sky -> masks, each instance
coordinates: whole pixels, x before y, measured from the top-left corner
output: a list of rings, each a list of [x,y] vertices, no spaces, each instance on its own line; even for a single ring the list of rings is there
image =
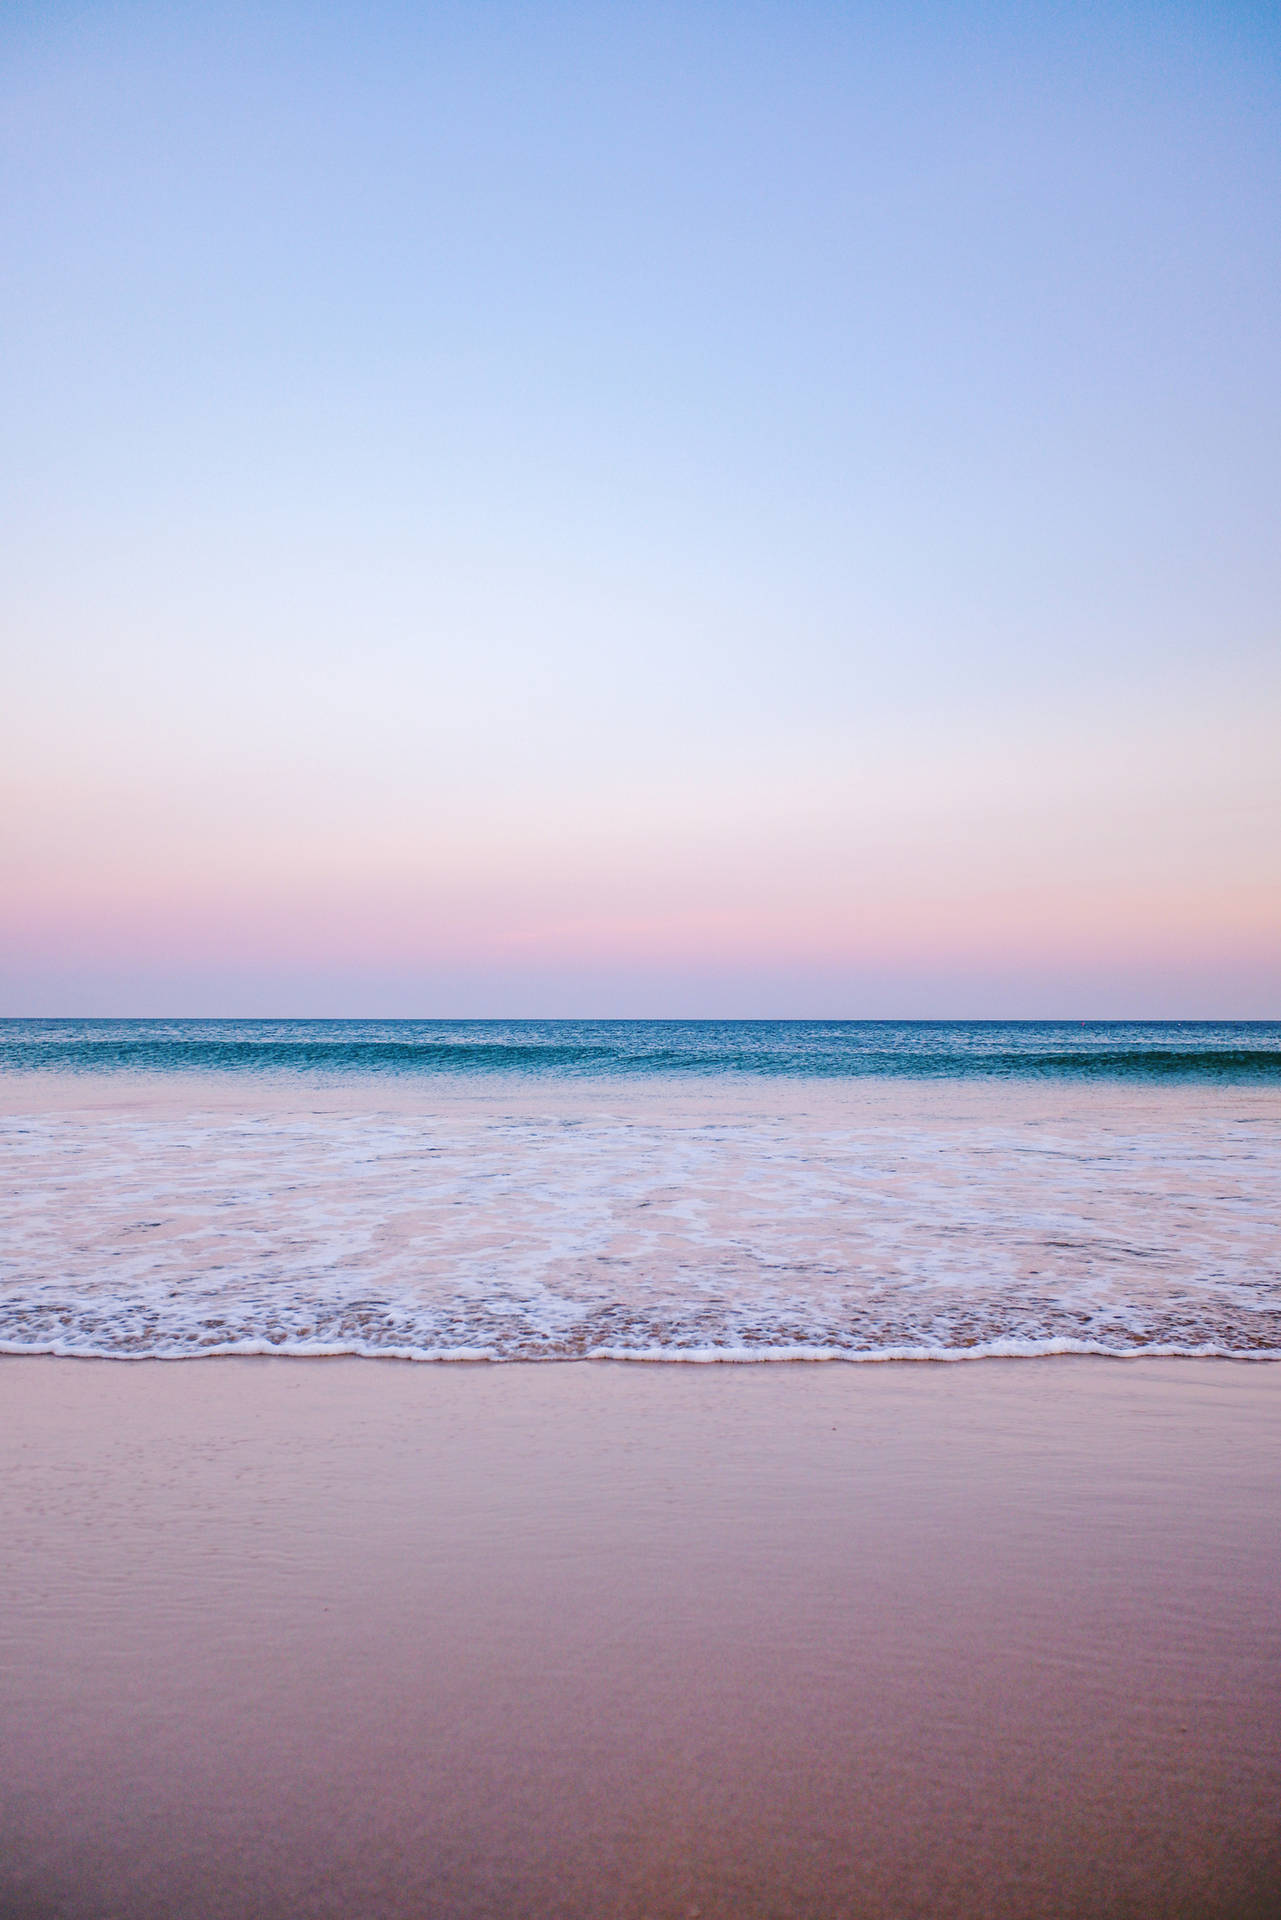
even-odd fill
[[[1253,5],[713,4],[66,4],[17,0],[0,21],[3,307],[0,552],[0,1014],[957,1017],[1281,1017],[1281,13]]]

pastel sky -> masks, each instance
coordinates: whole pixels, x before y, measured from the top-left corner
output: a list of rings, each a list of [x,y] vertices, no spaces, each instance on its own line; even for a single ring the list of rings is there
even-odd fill
[[[0,1013],[1281,1016],[1281,13],[1251,5],[711,4],[59,4],[8,5],[0,35],[4,208]]]

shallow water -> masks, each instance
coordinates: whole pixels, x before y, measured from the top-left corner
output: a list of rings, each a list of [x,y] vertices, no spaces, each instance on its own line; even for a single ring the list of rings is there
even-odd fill
[[[1,1036],[0,1135],[8,1174],[0,1204],[0,1350],[139,1357],[261,1351],[382,1353],[417,1358],[947,1358],[1044,1352],[1281,1355],[1281,1079],[1270,1070],[1281,1029],[1263,1027],[1054,1028],[519,1023],[512,1025],[7,1023]],[[477,1047],[508,1063],[503,1073],[478,1068]]]

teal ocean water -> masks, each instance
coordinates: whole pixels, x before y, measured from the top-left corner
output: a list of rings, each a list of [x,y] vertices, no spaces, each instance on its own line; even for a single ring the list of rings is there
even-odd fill
[[[948,1359],[1070,1352],[1281,1356],[1281,1023],[7,1021],[0,1023],[0,1350],[116,1357],[354,1353],[417,1359]]]
[[[545,1073],[578,1075],[733,1074],[798,1077],[905,1076],[1046,1076],[1271,1078],[1281,1082],[1281,1022],[902,1022],[720,1021],[392,1021],[0,1020],[0,1071],[322,1073],[331,1075]]]

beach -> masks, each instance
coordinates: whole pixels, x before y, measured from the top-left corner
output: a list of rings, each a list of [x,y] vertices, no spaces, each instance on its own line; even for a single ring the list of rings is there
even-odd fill
[[[0,24],[6,274],[0,1019],[0,1920],[1281,1920],[1281,355],[1281,8],[1256,6],[431,4],[178,6],[37,0]]]
[[[1265,1362],[1080,1358],[865,1365],[434,1364],[286,1358],[115,1362],[26,1357],[0,1360],[0,1525],[5,1543],[0,1668],[6,1771],[0,1826],[0,1911],[14,1920],[263,1916],[793,1916],[1274,1915],[1281,1896],[1281,1371]]]

